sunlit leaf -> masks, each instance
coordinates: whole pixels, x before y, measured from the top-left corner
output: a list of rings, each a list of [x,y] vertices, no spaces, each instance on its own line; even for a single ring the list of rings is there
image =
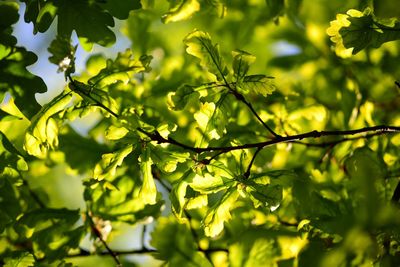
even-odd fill
[[[124,83],[128,83],[134,73],[137,73],[146,71],[149,69],[149,65],[152,58],[151,56],[143,56],[138,59],[134,59],[133,53],[129,48],[123,52],[119,52],[115,60],[107,60],[106,65],[97,75],[89,79],[89,84],[93,85],[97,88],[103,88],[116,83],[120,82]]]
[[[195,177],[194,177],[189,185],[194,190],[199,192],[203,194],[208,194],[218,192],[222,190],[224,190],[232,186],[235,182],[234,180],[224,177],[218,176],[214,176],[208,173],[207,173],[203,176],[196,175]]]
[[[245,76],[242,81],[237,84],[238,87],[246,93],[249,93],[254,92],[262,95],[265,97],[275,91],[275,87],[272,81],[272,77],[269,77],[265,75],[248,75],[250,76]]]
[[[174,2],[176,1],[170,1],[173,6],[171,6],[168,12],[162,16],[162,21],[165,23],[175,22],[177,21],[184,20],[189,18],[195,13],[200,10],[200,3],[196,0],[180,0],[179,2],[175,3]]]
[[[58,145],[58,124],[56,116],[62,110],[69,104],[72,98],[72,93],[62,93],[51,101],[42,107],[39,113],[32,118],[32,122],[25,135],[24,148],[29,154],[35,156],[39,158],[46,158],[47,152],[51,149],[55,149]]]
[[[215,75],[218,80],[223,80],[228,73],[228,70],[221,55],[220,54],[218,45],[211,42],[211,38],[208,33],[197,30],[195,30],[185,37],[184,42],[187,45],[186,52],[200,59],[201,66],[211,73]]]
[[[278,266],[277,262],[280,256],[280,248],[276,239],[271,232],[264,229],[251,229],[241,234],[237,241],[231,245],[230,249],[230,253],[229,257],[231,266],[237,267],[242,266]]]
[[[117,127],[113,125],[112,125],[107,129],[105,137],[110,140],[118,140],[124,137],[129,131],[129,130],[124,127]]]
[[[157,147],[152,147],[151,150],[151,157],[158,168],[164,172],[172,172],[176,170],[178,163],[182,163],[187,161],[190,156],[190,153],[186,152],[181,153],[183,152],[166,151]]]
[[[176,92],[173,92],[168,95],[169,99],[169,107],[174,110],[181,110],[185,108],[190,101],[194,101],[199,99],[200,94],[196,91],[195,91],[193,87],[188,85],[184,84],[177,89]]]
[[[221,233],[224,227],[224,222],[225,222],[231,219],[230,211],[234,206],[239,195],[238,191],[236,191],[236,188],[231,188],[225,192],[221,199],[212,207],[208,210],[206,215],[203,220],[205,234],[210,237],[214,237]]]
[[[241,80],[247,73],[251,64],[255,62],[256,58],[254,56],[247,52],[240,50],[234,50],[233,52],[232,50],[233,61],[232,66],[236,80]]]
[[[27,252],[26,252],[18,254],[20,255],[17,256],[19,257],[7,258],[4,260],[4,267],[25,267],[34,266],[35,260],[33,255]]]
[[[0,122],[3,121],[22,120],[20,119],[23,119],[19,117],[11,114],[1,109],[0,110]]]
[[[152,159],[150,157],[150,153],[151,153],[149,148],[146,148],[143,152],[140,158],[140,168],[142,176],[143,181],[142,186],[139,192],[139,197],[147,204],[156,204],[157,190],[153,176],[151,167],[153,163]]]
[[[338,56],[344,57],[348,57],[357,53],[369,46],[376,48],[380,47],[384,43],[391,41],[400,39],[400,23],[395,18],[388,20],[380,20],[374,16],[371,9],[367,8],[363,12],[353,9],[349,10],[346,14],[338,14],[335,21],[331,21],[331,26],[327,29],[327,33],[331,36],[331,40],[335,43],[335,50]]]
[[[112,153],[109,153],[102,155],[102,159],[95,167],[93,174],[93,178],[99,180],[107,179],[108,177],[112,177],[116,174],[117,168],[117,167],[121,166],[125,158],[126,157],[133,151],[134,147],[133,145],[128,145]]]

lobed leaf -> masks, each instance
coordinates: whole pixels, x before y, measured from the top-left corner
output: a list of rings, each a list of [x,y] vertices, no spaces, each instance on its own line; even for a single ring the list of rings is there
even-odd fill
[[[177,92],[172,92],[168,94],[168,100],[169,108],[173,110],[183,110],[191,101],[195,101],[199,99],[200,95],[196,90],[195,92],[195,87],[184,84],[183,84],[175,91]]]
[[[194,30],[194,31],[187,35],[184,40],[185,45],[187,46],[186,51],[187,53],[200,59],[200,65],[208,71],[216,76],[217,80],[224,80],[226,75],[228,74],[228,70],[226,66],[222,57],[219,52],[219,47],[216,43],[215,45],[211,42],[211,38],[209,34],[198,30]]]
[[[17,42],[16,38],[12,34],[12,25],[18,21],[18,4],[13,2],[6,2],[2,1],[0,4],[0,14],[1,18],[0,27],[0,97],[1,100],[3,93],[8,92],[14,97],[16,106],[28,119],[32,118],[40,109],[41,107],[36,100],[35,95],[37,93],[44,93],[47,89],[45,84],[41,78],[33,74],[27,70],[27,66],[31,65],[37,61],[37,56],[33,53],[28,51],[22,47],[15,46]]]
[[[162,21],[163,23],[167,23],[179,21],[188,19],[189,18],[195,13],[200,10],[200,3],[196,0],[180,0],[179,2],[173,3],[176,1],[170,1],[171,5],[168,12],[162,16]]]
[[[338,56],[346,58],[356,54],[362,50],[369,46],[376,48],[380,47],[384,43],[391,41],[400,39],[400,22],[395,18],[388,20],[381,20],[375,17],[371,9],[367,7],[363,12],[353,9],[349,10],[346,14],[338,14],[335,21],[331,21],[330,26],[327,30],[327,34],[331,36],[331,40],[335,43],[335,51]]]
[[[221,233],[224,227],[224,222],[225,222],[231,219],[230,211],[234,206],[239,195],[239,194],[235,187],[234,187],[227,190],[219,201],[212,207],[208,210],[203,220],[205,235],[210,237],[214,237]]]
[[[48,50],[51,55],[49,58],[50,62],[58,66],[58,72],[65,72],[66,77],[70,74],[75,72],[75,54],[77,47],[72,46],[69,39],[62,36],[57,36],[51,43]]]
[[[125,84],[129,82],[133,74],[148,71],[150,69],[149,65],[153,56],[141,56],[138,60],[134,59],[132,50],[128,49],[123,52],[119,52],[115,60],[107,60],[104,68],[100,70],[98,74],[90,78],[88,82],[89,84],[101,89],[113,84],[120,82],[125,83]]]
[[[25,135],[24,146],[25,151],[29,154],[35,156],[39,158],[45,158],[47,154],[50,149],[55,149],[58,145],[58,122],[56,116],[59,112],[63,110],[70,102],[72,98],[72,93],[62,93],[51,101],[43,106],[41,110],[32,118],[31,124],[27,131]]]
[[[117,167],[121,166],[125,158],[126,157],[133,151],[134,147],[133,145],[126,145],[126,146],[112,153],[103,154],[102,156],[102,160],[97,164],[96,165],[94,169],[93,176],[94,179],[101,180],[109,178],[115,176]]]
[[[256,58],[255,56],[247,52],[240,50],[235,50],[231,52],[233,57],[232,67],[234,74],[234,76],[237,81],[241,81],[246,75],[248,71],[251,64],[255,62]]]
[[[271,77],[259,74],[261,75],[251,75],[243,77],[243,80],[238,83],[237,84],[237,88],[238,87],[243,91],[246,93],[254,92],[262,95],[265,97],[273,93],[271,92],[275,91],[275,87],[272,82],[272,77]]]

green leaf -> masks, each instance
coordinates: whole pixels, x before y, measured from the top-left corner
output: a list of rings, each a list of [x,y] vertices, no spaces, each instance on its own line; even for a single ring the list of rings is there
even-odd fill
[[[38,114],[33,117],[31,124],[27,131],[25,135],[24,146],[25,151],[29,154],[35,156],[39,158],[45,158],[47,154],[50,149],[55,149],[58,145],[58,122],[56,117],[58,113],[64,109],[70,102],[72,98],[72,93],[62,93],[51,101],[42,107]]]
[[[111,1],[105,1],[99,5],[101,6],[105,9],[113,16],[121,20],[124,20],[128,18],[129,14],[132,10],[136,10],[141,8],[142,7],[141,2],[140,0],[134,0],[130,1],[122,0],[115,0]]]
[[[171,5],[168,12],[162,16],[162,22],[164,23],[177,22],[175,21],[185,20],[189,18],[195,13],[200,10],[200,3],[196,0],[180,0],[179,2],[173,1],[169,1]]]
[[[231,266],[235,267],[246,266],[281,266],[276,263],[281,255],[281,251],[280,246],[273,232],[263,229],[257,229],[250,229],[240,234],[237,241],[229,247],[229,257]]]
[[[224,222],[225,222],[231,219],[230,211],[234,206],[239,195],[238,191],[233,187],[226,191],[220,200],[211,208],[207,212],[203,220],[205,235],[209,237],[214,237],[221,233],[224,227]]]
[[[212,44],[210,35],[208,33],[197,30],[195,30],[189,34],[185,37],[184,42],[187,47],[186,52],[200,59],[200,65],[208,71],[216,76],[217,80],[224,80],[226,75],[228,74],[228,70],[226,66],[222,57],[219,52],[219,46],[216,44]]]
[[[154,162],[158,168],[164,172],[170,173],[175,171],[177,167],[178,163],[182,163],[187,161],[190,157],[190,153],[186,152],[168,151],[164,149],[157,146],[151,146],[151,157]]]
[[[122,138],[127,134],[129,133],[129,130],[124,127],[117,127],[113,125],[112,125],[106,130],[105,137],[109,140],[118,140]]]
[[[215,193],[233,186],[235,182],[233,179],[228,178],[221,176],[214,176],[208,173],[206,173],[202,176],[196,174],[193,178],[191,182],[189,183],[190,187],[194,190],[203,194],[206,194]]]
[[[151,245],[157,249],[157,251],[154,255],[157,259],[168,262],[170,266],[205,266],[203,267],[213,266],[201,252],[197,251],[197,247],[195,245],[195,241],[191,232],[187,224],[179,224],[171,217],[161,217],[158,221],[156,228],[152,233]]]
[[[75,72],[75,54],[77,47],[72,46],[69,39],[61,36],[57,36],[51,43],[48,50],[51,55],[49,58],[49,62],[56,64],[58,67],[58,72],[65,72],[66,76],[70,74]]]
[[[184,213],[184,209],[195,209],[200,208],[208,204],[208,200],[207,195],[201,194],[192,190],[189,186],[195,176],[195,174],[190,170],[183,174],[183,177],[177,181],[172,185],[172,190],[170,195],[171,205],[172,210],[174,214],[181,223],[185,222],[186,217]]]
[[[201,104],[200,110],[195,113],[194,117],[201,130],[208,138],[213,139],[220,139],[224,135],[226,131],[225,127],[228,122],[228,114],[223,112],[220,108],[219,104],[222,104],[225,99],[226,95],[222,95],[220,99],[216,104],[213,102],[206,102]]]
[[[12,168],[15,170],[22,171],[26,171],[28,170],[28,166],[25,160],[20,153],[13,145],[8,139],[3,132],[0,131],[0,174],[4,173],[6,168]]]
[[[7,258],[4,259],[4,267],[27,267],[34,266],[35,260],[32,254],[31,254],[27,252],[21,252],[17,257]]]
[[[239,81],[243,79],[247,73],[251,64],[255,62],[256,58],[256,57],[249,53],[241,50],[236,50],[232,51],[233,60],[232,67],[234,72],[234,76],[238,82],[239,79]]]
[[[98,107],[103,113],[104,111],[106,118],[111,116],[118,117],[119,112],[117,103],[113,97],[107,92],[101,89],[95,88],[94,87],[76,80],[74,80],[68,84],[68,85],[71,90],[79,95],[84,101],[74,105],[76,107],[71,107],[72,111],[68,112],[67,112],[66,116],[73,120],[76,116],[73,111],[75,109],[80,110],[79,115],[82,116],[86,115],[86,112],[89,112],[91,107]]]
[[[13,115],[1,109],[0,110],[0,122],[17,120],[22,120],[23,118]]]
[[[139,197],[147,204],[155,204],[156,202],[157,194],[157,190],[153,176],[151,167],[153,163],[152,159],[150,157],[150,152],[151,154],[150,148],[146,148],[142,153],[140,157],[140,168],[142,176],[143,181],[142,186],[139,192]]]
[[[109,46],[115,43],[116,38],[114,32],[108,27],[114,27],[114,22],[113,17],[98,6],[87,1],[73,0],[61,0],[54,2],[58,10],[58,35],[64,36],[69,38],[74,30],[76,31],[80,42],[83,48],[89,51],[93,46],[93,42],[103,46]]]
[[[251,199],[253,202],[255,207],[257,208],[261,206],[268,207],[271,209],[275,209],[280,203],[282,199],[282,193],[283,189],[281,185],[277,184],[269,184],[265,185],[256,183],[245,183],[245,191],[249,194]]]
[[[115,60],[107,60],[106,65],[97,75],[89,79],[88,83],[95,86],[97,88],[104,88],[116,83],[121,82],[125,84],[129,82],[133,74],[148,71],[152,56],[141,56],[138,60],[134,59],[132,50],[128,49],[123,52],[119,52]]]
[[[168,97],[169,99],[168,103],[170,108],[177,111],[179,110],[183,110],[187,105],[189,103],[192,101],[196,101],[199,99],[200,95],[196,90],[195,92],[195,87],[185,84],[183,84],[174,92],[169,93]]]
[[[11,25],[18,21],[18,4],[11,2],[0,2],[0,15],[2,19],[0,25],[0,98],[3,92],[10,92],[15,99],[15,103],[21,112],[29,119],[33,117],[40,109],[40,105],[36,102],[35,93],[44,93],[47,89],[45,84],[41,78],[30,73],[26,68],[27,66],[31,65],[37,61],[37,56],[33,53],[28,51],[24,48],[15,46],[17,42],[16,38],[11,35],[12,31]]]
[[[19,236],[24,238],[28,238],[32,241],[34,253],[39,258],[46,256],[46,260],[50,262],[62,258],[66,256],[70,250],[79,246],[80,242],[84,235],[85,231],[85,226],[74,228],[75,224],[80,217],[79,210],[55,209],[46,208],[42,209],[33,210],[20,217],[14,227]]]
[[[112,153],[103,154],[102,156],[102,160],[97,164],[96,165],[93,174],[93,178],[101,181],[101,180],[109,178],[115,176],[117,167],[122,165],[123,162],[125,158],[126,157],[133,151],[134,147],[133,145],[126,145],[126,146]]]
[[[4,48],[0,46],[1,47],[0,51],[4,49],[6,47],[11,47],[16,45],[17,41],[15,37],[11,35],[12,31],[11,25],[15,24],[18,20],[19,16],[18,12],[19,6],[17,3],[13,2],[1,2],[0,5],[0,15],[2,19],[1,18],[0,27],[0,44],[4,45]],[[0,55],[0,59],[2,59],[5,55],[1,54]]]
[[[285,6],[284,0],[266,0],[267,10],[268,10],[267,17],[269,18],[276,19],[280,16],[281,16],[284,10]]]
[[[349,10],[346,14],[338,14],[335,21],[331,21],[330,26],[327,30],[328,35],[331,36],[331,40],[335,43],[335,50],[338,56],[344,57],[348,57],[357,53],[369,46],[376,48],[380,47],[384,43],[391,41],[400,39],[400,22],[395,18],[383,20],[380,20],[374,16],[372,11],[370,8],[366,8],[363,12],[353,9]]]
[[[88,170],[93,168],[101,159],[101,155],[109,152],[109,148],[105,145],[99,143],[93,139],[81,136],[70,127],[66,127],[59,136],[59,150],[63,152],[65,156],[65,161],[72,169],[77,170],[82,174],[86,173]]]
[[[0,203],[1,208],[0,211],[0,231],[3,232],[7,226],[14,225],[17,219],[21,214],[23,209],[22,209],[21,205],[18,200],[20,196],[19,197],[17,189],[12,182],[12,178],[6,175],[2,174],[0,178],[0,196],[1,194]]]
[[[245,76],[242,81],[237,84],[237,85],[240,89],[246,93],[254,92],[262,95],[265,97],[269,95],[274,91],[275,91],[275,87],[272,82],[272,77],[271,77],[264,75],[248,75],[250,76]]]

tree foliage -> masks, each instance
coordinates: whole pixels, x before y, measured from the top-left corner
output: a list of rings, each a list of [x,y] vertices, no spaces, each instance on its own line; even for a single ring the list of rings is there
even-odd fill
[[[141,263],[131,255],[148,255],[146,265],[165,263],[171,266],[400,266],[400,161],[399,65],[400,40],[398,16],[389,8],[395,1],[349,1],[339,4],[334,1],[282,0],[223,1],[217,0],[142,1],[76,0],[21,0],[0,2],[0,152],[0,261],[4,266],[132,266]],[[13,27],[24,4],[24,22],[33,24],[34,33],[45,32],[57,20],[57,28],[52,41],[48,43],[49,63],[56,64],[66,79],[62,93],[41,106],[34,96],[49,90],[41,78],[26,68],[36,62],[38,56],[17,44]],[[76,72],[76,51],[82,48],[89,51],[96,45],[110,47],[122,34],[132,41],[131,47],[113,56],[91,53],[81,74]],[[123,21],[122,33],[113,31],[116,19]],[[139,237],[132,237],[128,229],[142,229]],[[78,121],[86,122],[88,132],[81,131]]]

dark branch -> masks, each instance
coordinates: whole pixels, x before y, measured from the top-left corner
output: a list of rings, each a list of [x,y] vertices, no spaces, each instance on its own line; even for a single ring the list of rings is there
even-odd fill
[[[257,155],[262,149],[262,147],[258,147],[253,156],[251,160],[245,173],[244,172],[244,177],[247,178],[249,177],[251,168],[254,162],[256,157],[257,157]]]
[[[122,265],[118,257],[118,254],[111,249],[103,238],[101,233],[97,228],[92,218],[88,211],[87,215],[91,228],[93,232],[99,239],[106,249],[108,253],[108,254],[112,256],[117,266],[122,266]]]

